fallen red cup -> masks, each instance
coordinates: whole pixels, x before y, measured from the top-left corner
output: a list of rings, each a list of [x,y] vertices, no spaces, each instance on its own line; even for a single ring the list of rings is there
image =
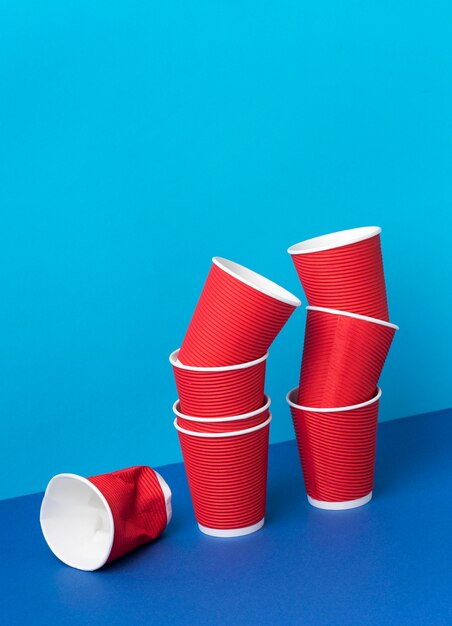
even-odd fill
[[[268,279],[234,262],[218,257],[213,257],[213,263],[178,355],[179,361],[185,365],[200,367],[217,367],[253,361],[264,355],[292,313],[302,303],[294,295]]]
[[[133,549],[158,537],[168,525],[172,515],[171,492],[165,480],[150,467],[137,466],[89,478],[67,473],[55,475],[49,482],[41,505],[40,522],[44,537],[52,552],[64,563],[80,570],[93,571]]]
[[[261,398],[260,408],[250,412],[234,416],[210,418],[206,417],[190,416],[185,414],[180,411],[180,400],[176,401],[173,406],[173,411],[177,418],[177,422],[179,426],[188,430],[196,432],[223,432],[243,430],[260,424],[267,420],[269,416],[269,409],[271,402],[269,397],[265,396],[263,402]]]
[[[338,309],[388,321],[389,317],[380,239],[381,227],[361,227],[312,238],[294,245],[288,249],[305,292],[309,305]]]
[[[246,535],[257,531],[263,526],[265,517],[269,430],[271,414],[262,424],[244,430],[221,433],[207,433],[195,432],[182,428],[174,419],[174,425],[178,432],[195,514],[199,529],[206,534],[218,537],[234,537]]]
[[[172,364],[180,403],[180,409],[183,413],[200,417],[211,417],[233,416],[253,411],[261,407],[264,395],[265,374],[268,352],[256,360],[247,363],[218,367],[199,367],[187,366],[179,362],[178,357],[179,349],[170,354],[170,363]]]
[[[365,401],[372,396],[375,390],[395,333],[398,328],[395,324],[356,314],[327,308],[308,306],[304,344],[299,386],[298,404],[306,406],[325,408],[355,405]]]
[[[354,406],[335,408],[311,408],[296,404],[298,391],[296,387],[287,394],[287,400],[290,406],[304,478],[309,503],[317,508],[339,510],[355,508],[363,505],[371,500],[373,488],[379,400],[381,396],[380,388],[369,401]]]

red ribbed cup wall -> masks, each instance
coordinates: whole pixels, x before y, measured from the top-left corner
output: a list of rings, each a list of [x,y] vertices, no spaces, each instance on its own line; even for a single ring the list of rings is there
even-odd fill
[[[179,352],[179,360],[186,365],[202,367],[217,367],[252,361],[264,355],[296,307],[276,299],[257,290],[237,279],[213,264],[208,276]]]
[[[316,500],[331,502],[341,502],[358,499],[370,493],[373,488],[378,412],[379,401],[377,400],[366,406],[350,410],[331,412],[319,412],[291,406],[291,410],[304,477],[306,489],[309,496]],[[296,402],[297,392],[295,388],[290,395],[292,402]]]
[[[307,298],[309,305],[333,308],[368,316],[389,322],[389,317],[380,238],[379,234],[361,241],[327,250],[308,253],[291,255],[297,272]]]
[[[214,529],[238,529],[256,524],[265,517],[269,427],[268,425],[258,430],[244,435],[220,438],[204,438],[178,433],[181,446],[191,494],[196,518],[201,525]]]
[[[262,406],[264,391],[266,364],[266,360],[243,368],[216,372],[217,371],[189,370],[173,365],[174,374],[180,402],[180,410],[187,415],[191,415],[199,417],[218,417],[233,416],[252,411]]]
[[[303,353],[300,376],[298,404],[317,408],[349,406],[364,402],[372,396],[376,387],[395,333],[395,328],[344,315],[313,310],[308,310],[307,315]]]
[[[148,466],[137,466],[97,476],[87,479],[99,489],[106,499],[110,507],[114,522],[114,539],[108,562],[113,560],[131,550],[158,537],[167,526],[167,517],[165,497],[155,472]]]

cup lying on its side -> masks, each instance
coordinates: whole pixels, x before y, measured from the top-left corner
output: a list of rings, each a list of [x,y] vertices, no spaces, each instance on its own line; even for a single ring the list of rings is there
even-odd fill
[[[146,466],[136,466],[114,472],[89,478],[69,473],[58,474],[51,479],[45,492],[40,512],[40,524],[45,539],[52,552],[64,563],[79,570],[94,571],[138,546],[153,540],[163,532],[171,519],[172,509],[170,488],[160,474]]]

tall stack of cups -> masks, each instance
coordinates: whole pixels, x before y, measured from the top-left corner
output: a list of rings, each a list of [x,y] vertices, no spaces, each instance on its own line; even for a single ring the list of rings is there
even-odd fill
[[[397,327],[389,321],[389,317],[380,239],[381,227],[362,227],[325,235],[301,242],[288,248],[308,301],[306,326],[299,386],[288,393],[287,398],[291,410],[309,503],[317,507],[336,510],[352,508],[363,505],[371,499],[373,487],[378,410],[381,391],[377,384]]]
[[[265,514],[269,427],[271,418],[269,397],[264,393],[266,362],[270,345],[300,302],[295,296],[273,282],[238,264],[215,256],[211,268],[181,347],[170,355],[179,397],[172,408],[175,414],[174,425],[178,432],[196,518],[201,531],[212,536],[231,537],[244,535],[257,531],[263,526]]]

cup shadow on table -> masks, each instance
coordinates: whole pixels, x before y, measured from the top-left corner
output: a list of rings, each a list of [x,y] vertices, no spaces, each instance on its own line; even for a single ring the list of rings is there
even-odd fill
[[[156,550],[165,540],[165,536],[163,534],[154,540],[146,544],[139,546],[111,562],[106,564],[98,571],[101,573],[115,573],[129,568],[130,565],[138,565],[142,559],[148,560],[152,555],[152,550]]]
[[[291,441],[271,446],[270,451],[268,474],[267,495],[266,522],[275,521],[293,516],[299,516],[306,502],[306,496],[302,472],[295,441]]]

